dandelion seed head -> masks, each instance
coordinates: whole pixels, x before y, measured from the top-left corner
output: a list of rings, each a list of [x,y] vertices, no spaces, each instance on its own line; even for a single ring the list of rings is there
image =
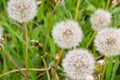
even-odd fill
[[[74,21],[70,20],[66,20],[68,21],[63,21],[56,24],[53,29],[52,34],[54,40],[56,44],[60,47],[65,49],[72,48],[78,46],[81,41],[82,41],[83,33],[78,23]]]
[[[20,23],[27,22],[28,22],[36,16],[37,10],[37,5],[35,1],[36,0],[9,0],[8,3],[7,9],[9,17],[14,20]]]
[[[68,77],[74,80],[85,80],[86,76],[89,74],[93,73],[93,70],[95,65],[95,61],[93,56],[88,50],[78,49],[74,49],[76,50],[69,51],[66,55],[62,62],[62,64],[64,71]]]
[[[104,28],[109,27],[109,24],[110,26],[112,16],[111,13],[110,13],[107,11],[100,9],[98,9],[98,10],[94,12],[94,13],[91,17],[90,19],[91,25],[93,29],[94,30],[100,31],[99,30]]]
[[[115,56],[119,54],[120,54],[120,31],[118,29],[112,28],[105,28],[107,29],[103,29],[98,32],[95,38],[94,43],[96,47],[96,48],[100,53],[101,54],[102,54],[106,56]]]

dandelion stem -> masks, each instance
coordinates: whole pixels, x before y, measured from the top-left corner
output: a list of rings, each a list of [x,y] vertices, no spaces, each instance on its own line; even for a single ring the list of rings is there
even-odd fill
[[[77,21],[79,8],[80,6],[80,0],[78,0],[77,3],[75,14],[75,20]]]
[[[6,72],[0,75],[0,77],[2,77],[8,74],[9,74],[21,71],[26,71],[26,68],[19,68],[21,69],[17,69]],[[44,71],[52,69],[51,68],[45,69],[44,68],[42,69],[30,68],[27,69],[30,71]]]
[[[19,70],[21,74],[26,78],[26,74],[25,76],[24,72],[22,72],[22,70],[20,68],[11,57],[6,51],[7,50],[5,50],[3,45],[0,45],[1,48],[3,52],[6,56],[11,62],[18,70],[18,72]],[[1,74],[0,77],[2,76]]]
[[[28,80],[28,28],[27,23],[24,23],[25,31],[25,50],[26,48],[25,53],[26,53],[25,60],[26,73],[26,75],[27,79],[25,80]]]
[[[108,10],[110,4],[110,0],[108,0],[106,7],[106,10]]]
[[[58,55],[59,59],[58,57],[57,62],[55,66],[53,78],[52,80],[56,80],[57,69],[59,65],[62,55],[64,50],[63,49],[58,53],[59,57]]]
[[[45,60],[43,56],[40,58],[42,58],[46,71],[47,76],[48,80],[50,80],[50,75],[48,70],[47,69],[47,65]]]
[[[47,42],[48,37],[49,33],[48,35],[49,31],[49,29],[52,18],[56,10],[57,3],[54,7],[54,8],[51,15],[50,16],[49,20],[48,18],[48,23],[45,31],[45,35],[44,44],[43,43],[44,48],[43,49],[45,50]]]
[[[105,64],[103,70],[101,77],[101,79],[99,80],[104,80],[104,77],[107,65],[107,57],[105,57],[104,60],[105,60]]]
[[[97,31],[95,31],[90,39],[87,44],[86,47],[87,49],[89,47],[94,38],[97,33]]]
[[[98,56],[96,54],[96,48],[97,47],[93,46],[93,53],[94,57]]]
[[[96,60],[98,60],[103,57],[105,56],[101,55],[97,57]]]

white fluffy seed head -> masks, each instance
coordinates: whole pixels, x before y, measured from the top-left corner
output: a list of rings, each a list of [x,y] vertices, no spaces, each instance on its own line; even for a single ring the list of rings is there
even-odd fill
[[[66,20],[68,21],[63,21],[56,24],[53,29],[52,34],[54,40],[56,44],[60,47],[65,49],[72,48],[73,48],[79,45],[79,44],[82,40],[83,36],[83,33],[78,23],[74,21],[70,20]]]
[[[95,44],[96,48],[100,53],[101,54],[105,55],[106,56],[115,56],[119,54],[120,54],[120,31],[118,29],[112,28],[105,28],[107,29],[103,29],[98,32],[96,36],[94,42],[94,46]]]
[[[87,50],[80,49],[76,49],[76,50],[69,51],[66,55],[62,62],[62,64],[64,71],[68,77],[74,80],[85,80],[86,76],[93,73],[95,65],[95,60],[92,54]]]
[[[93,29],[94,30],[99,31],[99,30],[104,28],[109,27],[109,24],[110,26],[112,16],[111,13],[110,13],[107,11],[100,9],[98,9],[98,10],[94,12],[94,13],[91,17],[90,19],[91,25]]]
[[[9,17],[14,20],[20,23],[27,22],[28,22],[36,16],[37,10],[37,5],[35,1],[36,0],[11,0],[8,2],[8,6],[7,9]]]

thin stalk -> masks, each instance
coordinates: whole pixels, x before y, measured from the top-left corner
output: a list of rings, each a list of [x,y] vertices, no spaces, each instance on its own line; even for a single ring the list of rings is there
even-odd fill
[[[26,73],[26,75],[27,79],[25,80],[28,80],[29,79],[28,76],[28,28],[27,23],[24,23],[25,31],[25,54],[26,52],[25,61]]]
[[[110,4],[110,0],[107,1],[106,10],[108,10]]]
[[[63,48],[59,53],[59,58],[57,60],[54,71],[53,79],[51,80],[56,80],[56,76],[58,67],[61,60],[61,59],[63,52]]]
[[[77,21],[79,8],[80,6],[80,0],[78,0],[77,3],[77,4],[75,12],[75,20]]]
[[[22,70],[20,68],[11,57],[6,51],[7,50],[5,50],[3,45],[0,45],[1,48],[3,52],[6,56],[11,62],[18,70],[18,72],[19,70],[21,74],[26,78],[26,74],[25,76],[24,72],[22,72]]]
[[[48,70],[47,69],[47,64],[43,56],[41,57],[42,59],[44,64],[44,68],[45,67],[48,80],[50,80],[50,75]]]
[[[93,40],[97,33],[97,31],[95,31],[92,36],[88,42],[86,46],[86,48],[88,48]]]
[[[53,9],[52,14],[51,13],[49,20],[48,18],[48,22],[45,32],[44,45],[43,43],[44,48],[43,49],[45,50],[47,42],[48,37],[49,33],[48,35],[49,31],[49,29],[52,18],[56,10],[56,8],[57,4],[56,4]]]
[[[104,60],[105,60],[105,64],[103,70],[101,77],[101,79],[99,80],[104,80],[105,73],[107,65],[107,57],[105,57]]]
[[[96,60],[98,60],[103,57],[105,56],[101,55],[97,57]]]
[[[8,74],[9,74],[21,71],[26,71],[26,68],[19,68],[21,69],[17,69],[6,72],[0,75],[0,77],[2,77]],[[30,68],[27,69],[30,71],[44,71],[52,69],[51,68],[45,69],[44,68],[42,69]]]
[[[98,56],[96,54],[96,48],[97,47],[93,46],[93,53],[94,57]]]

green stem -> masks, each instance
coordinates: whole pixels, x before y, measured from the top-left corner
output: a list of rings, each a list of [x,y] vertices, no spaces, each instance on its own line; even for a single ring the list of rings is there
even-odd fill
[[[26,74],[25,76],[24,72],[22,72],[22,70],[20,68],[11,57],[6,51],[7,50],[5,50],[3,45],[0,45],[1,48],[3,52],[6,56],[11,62],[18,70],[18,72],[19,70],[21,74],[26,78]]]
[[[98,60],[103,57],[105,56],[101,55],[97,57],[96,60]]]
[[[56,76],[58,67],[61,60],[62,55],[64,50],[62,48],[62,51],[61,49],[59,53],[58,51],[58,56],[56,57],[59,57],[57,60],[54,71],[53,78],[52,80],[56,80]]]
[[[105,64],[103,70],[101,77],[101,79],[99,80],[104,80],[105,73],[107,65],[107,57],[105,57],[104,60],[105,60]]]
[[[88,42],[86,46],[86,48],[88,48],[93,40],[97,33],[97,31],[95,31],[92,36]]]
[[[108,0],[106,7],[106,10],[108,10],[110,4],[110,0]]]
[[[114,79],[116,75],[116,73],[118,70],[120,61],[119,60],[119,56],[116,56],[114,60],[115,62],[112,69],[114,69],[112,71],[111,80],[116,80]]]
[[[44,45],[43,43],[44,48],[43,46],[44,52],[46,47],[46,46],[49,33],[48,35],[49,31],[49,29],[51,21],[56,10],[57,4],[54,6],[54,8],[51,15],[50,14],[50,19],[49,17],[48,22],[45,32]]]
[[[96,48],[97,47],[93,46],[93,53],[94,57],[98,56],[96,54]]]
[[[25,31],[25,54],[26,52],[25,61],[26,73],[26,78],[27,76],[26,80],[30,79],[28,77],[28,28],[27,23],[24,23]]]
[[[26,71],[26,68],[19,68],[21,69],[17,69],[6,72],[0,75],[0,77],[2,77],[8,74],[15,73],[15,72],[19,72],[21,70],[22,71]],[[27,69],[30,71],[44,71],[52,69],[51,68],[45,69],[44,68],[42,69],[30,68]]]
[[[80,0],[77,1],[76,11],[74,12],[76,12],[75,15],[75,20],[77,21],[79,8],[80,6]]]
[[[47,64],[43,56],[41,57],[42,59],[44,64],[44,68],[45,67],[48,80],[50,80],[50,75],[48,70],[47,69]]]

